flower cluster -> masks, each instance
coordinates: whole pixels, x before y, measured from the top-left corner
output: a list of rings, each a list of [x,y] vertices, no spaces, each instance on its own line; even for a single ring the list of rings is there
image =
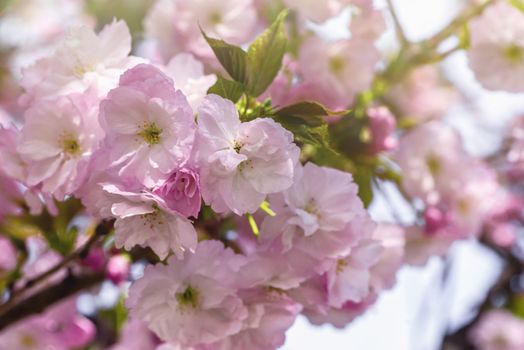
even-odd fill
[[[70,349],[91,348],[158,350],[272,350],[284,345],[286,332],[302,314],[314,325],[329,324],[342,329],[371,308],[384,291],[395,286],[397,271],[405,264],[424,265],[431,256],[444,256],[456,240],[475,238],[509,262],[510,277],[524,273],[518,235],[523,222],[524,191],[521,185],[524,131],[522,119],[514,122],[498,153],[485,158],[469,151],[455,124],[443,117],[453,104],[468,103],[433,64],[460,50],[466,50],[469,67],[484,89],[524,92],[523,9],[518,2],[498,0],[470,3],[462,15],[433,37],[415,44],[406,36],[392,7],[390,24],[372,0],[282,0],[196,0],[114,1],[16,0],[0,6],[0,36],[10,39],[0,44],[0,345],[12,349]],[[499,310],[492,310],[468,333],[470,343],[484,349],[522,348],[521,322]],[[379,43],[392,23],[397,35],[399,52],[386,54]],[[379,212],[385,201],[396,222],[385,221]],[[497,283],[507,295],[518,277]],[[388,201],[391,191],[402,200],[401,204]],[[337,33],[328,29],[336,21],[343,24]],[[523,302],[507,298],[507,309]],[[447,42],[458,45],[445,52]],[[403,208],[413,215],[397,215]]]

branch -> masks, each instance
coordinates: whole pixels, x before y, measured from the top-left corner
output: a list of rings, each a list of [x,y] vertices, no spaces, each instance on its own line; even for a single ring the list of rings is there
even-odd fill
[[[53,304],[66,298],[82,290],[96,285],[103,281],[105,277],[105,273],[101,272],[95,274],[91,274],[79,277],[69,275],[59,283],[38,292],[0,313],[0,330],[24,318],[41,312]]]
[[[395,8],[393,4],[392,0],[387,0],[388,7],[394,23],[396,34],[400,42],[402,47],[406,47],[410,44],[406,36],[399,19]]]
[[[89,239],[84,246],[68,256],[48,270],[28,281],[20,288],[13,292],[7,302],[1,305],[0,306],[0,313],[9,308],[21,297],[29,290],[36,285],[50,277],[63,268],[64,268],[70,263],[78,259],[84,258],[88,253],[91,247],[97,242],[99,238],[108,234],[112,229],[114,221],[112,220],[108,221],[104,220],[98,224],[93,235]]]
[[[485,311],[489,310],[492,306],[492,301],[494,298],[502,293],[506,293],[511,294],[511,283],[513,276],[518,275],[522,272],[522,266],[520,261],[509,252],[503,250],[495,246],[484,240],[480,241],[488,248],[492,250],[506,261],[506,265],[498,279],[488,292],[484,300],[479,304],[477,313],[474,318],[458,329],[451,333],[446,334],[442,343],[442,350],[453,349],[473,350],[475,349],[468,339],[468,335],[471,329],[479,320]]]
[[[486,8],[493,4],[497,0],[487,0],[477,6],[472,7],[468,7],[462,14],[457,17],[448,25],[432,37],[422,42],[425,47],[433,49],[437,48],[442,42],[452,35],[463,26],[472,19],[482,14]]]

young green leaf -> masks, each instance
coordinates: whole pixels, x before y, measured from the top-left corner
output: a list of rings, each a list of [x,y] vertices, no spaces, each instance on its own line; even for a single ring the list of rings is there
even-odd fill
[[[256,97],[262,94],[272,82],[275,78],[282,65],[283,56],[286,50],[287,41],[284,28],[284,21],[287,15],[287,11],[282,11],[277,17],[270,27],[261,34],[250,46],[247,53],[247,57],[249,62],[248,73],[247,90],[250,95]]]
[[[325,124],[324,116],[341,115],[348,111],[331,111],[319,103],[311,101],[304,101],[288,106],[287,106],[275,111],[275,115],[281,118],[298,123],[300,122],[311,127],[317,127]]]
[[[244,91],[244,84],[224,78],[219,75],[218,74],[216,83],[213,86],[209,88],[208,93],[213,93],[230,100],[235,103],[237,102],[242,95]]]
[[[211,38],[209,37],[202,31],[204,37],[212,49],[220,63],[232,78],[237,82],[244,83],[247,81],[247,76],[249,69],[248,65],[249,65],[247,54],[239,47],[228,43],[222,40]]]
[[[524,1],[522,0],[509,0],[509,3],[516,8],[521,11],[524,12]]]

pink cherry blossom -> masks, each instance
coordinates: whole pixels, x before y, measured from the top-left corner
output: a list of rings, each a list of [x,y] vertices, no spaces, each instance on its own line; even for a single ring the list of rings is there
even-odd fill
[[[298,12],[301,17],[305,20],[309,20],[320,23],[325,21],[331,17],[338,14],[352,2],[351,0],[329,0],[320,2],[315,0],[284,0],[285,5],[289,8]]]
[[[243,329],[238,333],[229,337],[214,345],[213,349],[220,350],[239,350],[243,349],[262,350],[276,349],[283,345],[285,341],[285,332],[294,322],[298,314],[302,309],[301,305],[296,302],[282,291],[261,288],[242,291],[240,294],[248,310],[248,316],[244,323]]]
[[[125,21],[115,21],[102,29],[100,33],[96,34],[86,26],[72,29],[52,56],[40,59],[33,65],[23,71],[22,85],[28,93],[23,97],[26,102],[33,99],[48,98],[75,93],[82,93],[91,88],[101,97],[116,85],[120,74],[143,60],[129,55],[131,48],[131,36]]]
[[[76,298],[72,297],[54,306],[41,315],[36,315],[17,323],[0,333],[0,343],[6,349],[29,350],[41,349],[68,350],[75,348],[82,348],[88,345],[93,339],[95,335],[95,327],[92,322],[78,313],[75,306]]]
[[[419,198],[430,204],[435,204],[440,200],[442,192],[448,191],[452,193],[463,184],[458,177],[472,160],[465,152],[458,136],[455,131],[441,123],[435,122],[423,124],[410,131],[401,138],[394,157],[402,171],[402,185],[407,194],[414,198]],[[435,147],[435,145],[446,145],[446,147]]]
[[[196,232],[191,222],[177,212],[170,210],[162,199],[151,193],[138,193],[126,192],[111,184],[105,184],[102,189],[113,196],[113,203],[111,207],[112,214],[117,218],[115,224],[115,244],[117,248],[123,248],[129,250],[136,245],[148,246],[162,259],[166,258],[171,249],[180,258],[186,250],[193,251],[196,247],[197,241]]]
[[[369,126],[371,137],[371,142],[369,146],[369,153],[374,154],[394,149],[397,145],[397,140],[394,135],[396,127],[396,119],[386,107],[375,107],[367,109],[367,115],[369,119]]]
[[[524,84],[520,78],[524,75],[524,63],[523,59],[524,51],[524,15],[521,10],[504,1],[500,1],[485,10],[481,16],[472,20],[470,24],[471,40],[471,47],[468,51],[469,63],[478,81],[486,88],[492,90],[502,90],[512,92],[524,92]]]
[[[112,281],[113,283],[117,285],[126,280],[127,280],[131,263],[130,257],[124,254],[119,254],[111,257],[107,264],[107,275],[108,279]]]
[[[321,261],[328,257],[335,258],[346,256],[354,245],[363,237],[370,237],[374,226],[357,195],[358,188],[354,183],[350,174],[326,167],[320,167],[312,163],[307,163],[300,172],[292,186],[280,194],[270,196],[270,206],[278,214],[273,217],[267,217],[261,228],[260,240],[269,244],[276,244],[272,241],[279,241],[283,250],[298,249]]]
[[[19,188],[19,184],[11,178],[6,176],[0,171],[0,221],[4,219],[8,215],[12,215],[20,213],[21,209],[17,203],[17,200],[21,200],[22,194]]]
[[[397,271],[401,268],[404,262],[405,248],[405,233],[403,227],[393,224],[379,223],[373,233],[373,239],[380,242],[382,250],[378,260],[370,269],[370,286],[373,293],[378,294],[383,290],[392,288],[395,284]]]
[[[319,275],[310,279],[297,288],[289,292],[291,297],[303,305],[303,309],[302,314],[307,317],[310,322],[316,325],[320,325],[329,323],[338,328],[343,328],[368,309],[376,301],[376,295],[371,292],[366,299],[359,303],[348,301],[338,308],[330,306],[326,275]]]
[[[471,342],[480,350],[519,350],[524,348],[524,321],[511,314],[510,312],[502,310],[492,310],[485,313],[474,327],[470,331],[468,335]]]
[[[458,93],[453,88],[450,83],[445,81],[441,74],[436,67],[430,65],[426,65],[414,69],[408,74],[404,80],[391,88],[386,98],[400,111],[399,116],[416,121],[422,122],[434,119],[442,118],[447,112],[459,99]]]
[[[15,268],[17,263],[17,252],[15,248],[11,242],[6,236],[0,235],[0,250],[2,253],[0,256],[0,276],[3,276],[5,272],[9,272]]]
[[[52,194],[59,199],[63,199],[65,195],[71,194],[80,187],[85,179],[88,162],[90,157],[98,145],[100,133],[96,120],[98,109],[93,99],[84,95],[70,95],[53,100],[43,101],[36,104],[27,111],[25,117],[25,124],[22,130],[18,146],[18,150],[28,165],[27,186],[36,186],[41,184],[43,192]]]
[[[293,142],[293,135],[271,119],[263,118],[244,123],[240,122],[238,113],[233,103],[216,95],[208,95],[204,100],[199,110],[198,117],[198,155],[203,199],[217,212],[225,212],[230,210],[239,215],[248,212],[255,212],[267,194],[278,192],[290,187],[293,182],[295,164],[298,159],[299,149]]]
[[[415,226],[406,228],[405,239],[405,263],[416,266],[424,266],[432,256],[442,256],[446,254],[449,248],[457,238],[456,236],[446,234],[445,231],[441,234],[428,234],[428,233]]]
[[[146,186],[150,188],[159,184],[168,177],[173,170],[188,160],[193,144],[195,126],[193,114],[184,95],[173,88],[173,82],[158,69],[150,65],[138,65],[121,76],[119,86],[110,92],[107,99],[102,101],[100,109],[100,122],[107,135],[104,144],[110,151],[110,161],[112,166],[119,168],[119,176],[130,177],[134,176]]]
[[[155,350],[157,343],[154,335],[147,327],[144,323],[136,319],[129,319],[122,329],[121,336],[118,343],[109,348],[109,350]]]
[[[207,344],[213,343],[239,332],[248,316],[248,311],[237,294],[237,288],[240,286],[236,280],[237,273],[244,263],[243,257],[235,254],[229,249],[225,249],[221,243],[216,241],[205,241],[200,243],[194,252],[187,252],[182,260],[178,260],[174,257],[169,258],[166,265],[147,266],[143,277],[135,282],[130,288],[127,304],[130,308],[131,316],[141,320],[162,339],[186,348],[202,343]]]
[[[200,58],[210,59],[213,55],[211,50],[201,34],[199,25],[208,36],[220,38],[235,45],[242,45],[251,39],[257,24],[257,15],[252,0],[238,0],[214,1],[198,0],[194,1],[172,0],[157,0],[146,17],[144,23],[146,37],[156,43],[162,57],[166,60],[183,51],[193,53]]]
[[[184,167],[171,174],[171,176],[160,186],[154,190],[154,193],[161,197],[166,203],[169,208],[182,214],[187,217],[198,217],[201,205],[200,184],[199,173],[192,168]]]
[[[361,302],[367,297],[370,292],[370,267],[377,263],[382,252],[382,247],[379,242],[371,240],[364,240],[356,247],[351,252],[346,258],[337,260],[336,264],[327,273],[327,285],[329,304],[334,307],[342,307],[346,301]]]
[[[329,90],[334,102],[327,106],[333,109],[347,108],[351,103],[356,93],[366,90],[370,85],[373,79],[375,66],[380,57],[378,52],[373,42],[361,37],[354,37],[349,40],[346,39],[328,43],[316,37],[310,37],[301,46],[299,58],[299,63],[304,80],[312,82],[320,89]]]
[[[174,82],[175,88],[181,90],[186,97],[193,111],[196,111],[207,93],[207,90],[214,85],[217,79],[215,74],[204,75],[204,65],[192,55],[187,53],[180,53],[172,58],[165,67],[165,72]]]

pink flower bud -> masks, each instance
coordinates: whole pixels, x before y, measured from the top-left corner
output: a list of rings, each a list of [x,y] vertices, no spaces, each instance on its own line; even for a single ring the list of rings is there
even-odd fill
[[[430,206],[425,209],[424,213],[425,225],[425,232],[429,234],[433,234],[448,224],[450,220],[448,213],[434,206]]]
[[[198,172],[188,168],[182,168],[175,172],[159,187],[153,192],[163,198],[169,208],[178,212],[187,217],[191,216],[196,218],[200,210],[201,202],[199,176]]]
[[[368,151],[373,154],[394,149],[397,145],[397,140],[394,135],[396,127],[396,120],[389,110],[385,107],[374,107],[368,109],[367,113],[369,120],[369,127],[371,134],[371,141]]]
[[[105,261],[105,255],[103,249],[99,247],[93,247],[89,252],[87,256],[81,261],[83,265],[96,272],[102,271],[104,269]]]
[[[113,283],[117,285],[127,279],[129,272],[130,264],[131,262],[129,257],[124,254],[119,254],[121,255],[116,255],[110,258],[107,267],[107,278],[111,280]]]

